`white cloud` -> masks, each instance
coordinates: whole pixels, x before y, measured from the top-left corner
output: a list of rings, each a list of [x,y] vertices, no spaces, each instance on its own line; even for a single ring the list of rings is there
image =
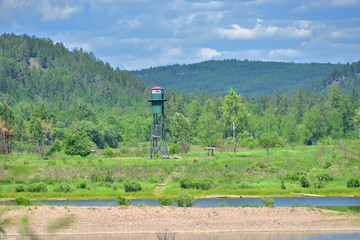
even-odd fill
[[[50,0],[43,0],[41,3],[41,13],[43,14],[42,21],[52,21],[68,19],[70,16],[71,15],[80,10],[78,7],[71,7],[67,5],[64,7],[50,5],[52,4],[48,1]]]
[[[355,40],[360,39],[360,27],[356,28],[353,28],[341,29],[333,31],[330,34],[330,38],[340,40],[338,39],[342,39]]]
[[[221,8],[223,6],[223,2],[217,1],[212,1],[208,2],[196,2],[192,3],[192,8],[197,9],[214,9]]]
[[[182,54],[182,49],[179,47],[165,47],[162,52],[164,53],[162,54],[168,57],[181,56]]]
[[[257,18],[257,25],[253,28],[244,28],[237,24],[232,24],[230,29],[220,28],[217,29],[217,33],[223,38],[227,38],[233,40],[247,40],[268,37],[275,37],[298,38],[304,38],[312,36],[312,31],[308,27],[309,21],[299,21],[295,22],[293,26],[280,27],[274,26],[268,25],[270,26],[265,26],[261,25],[262,20]]]
[[[126,20],[128,19],[119,19],[117,23],[120,25],[122,25],[126,27],[132,28],[136,28],[140,26],[142,22],[141,19],[141,17],[137,16],[139,17],[136,17],[132,19]]]
[[[209,48],[201,48],[197,53],[197,54],[201,59],[201,61],[209,60],[213,58],[214,57],[222,55],[220,54],[222,53],[217,51],[217,50]]]
[[[300,52],[298,50],[290,49],[276,49],[268,52],[268,56],[270,57],[279,58],[287,58],[296,57],[300,56]]]
[[[0,5],[3,9],[3,7],[10,8],[21,8],[28,5],[29,3],[29,1],[23,0],[3,0]]]
[[[331,5],[336,6],[344,7],[353,6],[360,5],[360,0],[333,0],[331,4]]]

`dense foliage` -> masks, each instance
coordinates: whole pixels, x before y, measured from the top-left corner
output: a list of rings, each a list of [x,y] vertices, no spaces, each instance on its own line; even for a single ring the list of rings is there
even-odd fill
[[[150,104],[145,100],[151,89],[142,80],[126,71],[115,70],[95,57],[92,53],[87,53],[80,49],[68,50],[60,43],[54,43],[49,39],[40,39],[24,35],[4,34],[0,36],[1,57],[0,62],[0,153],[7,154],[12,151],[40,153],[44,157],[60,151],[70,155],[86,156],[94,149],[107,149],[103,156],[112,157],[114,153],[110,148],[119,148],[122,153],[129,151],[123,146],[135,148],[136,156],[145,156],[150,135]],[[252,148],[261,147],[268,149],[287,145],[304,144],[311,145],[319,143],[329,144],[335,140],[359,138],[360,124],[360,107],[357,87],[360,73],[359,62],[341,67],[337,70],[330,70],[322,79],[332,76],[332,81],[324,81],[322,94],[296,87],[318,76],[335,66],[330,64],[320,64],[270,63],[228,60],[226,61],[212,61],[186,67],[194,67],[193,72],[202,72],[194,66],[208,66],[208,73],[211,66],[226,66],[228,73],[237,72],[236,68],[248,70],[249,74],[243,76],[250,88],[256,86],[253,93],[259,97],[242,96],[236,92],[237,82],[228,82],[228,75],[223,72],[217,83],[206,85],[210,92],[216,84],[221,84],[230,91],[222,97],[213,93],[200,93],[177,92],[172,89],[166,90],[165,95],[168,100],[165,104],[165,135],[172,154],[189,152],[189,145],[211,146],[223,151],[231,146],[235,151],[237,146]],[[254,74],[260,68],[269,80],[267,85],[257,81]],[[343,93],[341,79],[352,84],[351,94]],[[282,90],[273,91],[270,82],[276,83],[280,78]],[[194,90],[202,90],[192,81],[190,92]],[[259,86],[267,89],[260,95],[256,92]],[[186,66],[177,66],[185,72]],[[283,77],[282,71],[288,72]],[[273,75],[277,70],[279,75]]]
[[[184,65],[175,65],[158,67],[140,70],[131,72],[144,79],[147,84],[156,83],[168,89],[172,88],[178,91],[185,91],[189,93],[199,92],[223,94],[231,87],[236,91],[244,95],[252,96],[269,95],[275,92],[276,90],[281,89],[285,92],[290,92],[300,87],[304,88],[310,83],[316,79],[320,79],[322,75],[340,65],[314,63],[308,64],[273,62],[249,61],[247,60],[243,61],[233,59],[229,60],[217,61],[213,60],[194,64]]]

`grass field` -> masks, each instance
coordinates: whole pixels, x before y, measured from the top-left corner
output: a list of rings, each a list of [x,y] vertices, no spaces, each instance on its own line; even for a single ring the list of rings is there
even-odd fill
[[[271,149],[268,155],[266,149],[239,149],[235,159],[232,152],[215,152],[213,157],[208,157],[205,149],[193,147],[189,153],[178,154],[173,159],[146,159],[146,156],[117,155],[111,158],[106,158],[102,155],[93,154],[83,158],[79,156],[68,156],[61,153],[54,154],[45,160],[36,154],[22,154],[0,155],[0,181],[1,185],[0,198],[14,198],[19,195],[34,199],[51,198],[60,198],[75,199],[99,197],[103,199],[113,199],[120,194],[133,198],[156,198],[160,196],[174,196],[183,191],[187,191],[192,194],[199,197],[207,195],[246,195],[269,196],[291,196],[295,193],[317,194],[330,196],[353,195],[360,195],[360,187],[347,187],[347,181],[351,178],[360,179],[360,141],[345,141],[344,145],[289,146],[282,148]],[[125,188],[137,183],[141,184],[141,190],[136,192],[124,192]],[[161,184],[166,186],[157,186]]]

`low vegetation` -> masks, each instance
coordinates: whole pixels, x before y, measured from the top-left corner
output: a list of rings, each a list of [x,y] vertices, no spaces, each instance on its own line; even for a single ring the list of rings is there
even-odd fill
[[[0,155],[0,168],[1,198],[16,198],[21,194],[24,198],[35,199],[61,197],[76,199],[98,197],[106,199],[116,199],[118,195],[130,198],[137,198],[158,199],[162,205],[172,205],[179,194],[185,192],[198,197],[206,195],[233,195],[288,196],[294,193],[304,193],[330,195],[360,195],[359,178],[359,141],[344,141],[342,145],[292,146],[273,148],[268,156],[266,149],[239,149],[235,159],[232,152],[220,152],[216,151],[213,157],[207,155],[206,150],[195,146],[187,153],[178,154],[176,159],[146,159],[145,154],[138,156],[135,151],[124,154],[119,150],[114,150],[114,157],[106,157],[100,154],[91,154],[86,157],[76,156],[69,156],[62,153],[56,153],[49,155],[47,159],[42,159],[40,154],[22,154]],[[156,186],[165,181],[167,185],[158,192]],[[177,203],[183,205],[179,199]]]

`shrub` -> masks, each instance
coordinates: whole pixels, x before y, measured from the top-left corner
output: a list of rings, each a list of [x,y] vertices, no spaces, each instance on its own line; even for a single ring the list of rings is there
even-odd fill
[[[298,171],[294,171],[296,172],[290,172],[286,173],[286,179],[289,180],[294,181],[298,181],[302,178],[301,177],[305,175],[305,173]]]
[[[213,181],[210,179],[197,179],[192,182],[192,188],[195,188],[201,190],[207,190],[211,189],[213,185]]]
[[[158,199],[160,205],[165,206],[169,206],[173,204],[174,200],[170,198],[164,196],[160,196]]]
[[[114,156],[114,154],[111,148],[108,146],[104,152],[103,151],[103,155],[107,158],[110,158]]]
[[[71,192],[72,190],[71,186],[68,184],[61,184],[56,186],[55,185],[54,192],[65,192],[63,193]]]
[[[31,184],[27,186],[26,185],[25,191],[30,192],[47,192],[48,190],[46,184],[42,183],[37,183],[39,184],[34,183],[32,184]]]
[[[332,175],[331,175],[328,173],[318,173],[316,176],[316,178],[320,181],[326,181],[324,182],[332,181],[333,179]]]
[[[17,192],[24,192],[25,190],[25,186],[20,184],[21,185],[16,185],[15,190]]]
[[[105,177],[104,181],[107,182],[111,182],[112,184],[113,180],[114,182],[112,174],[108,171],[105,176]]]
[[[19,205],[30,205],[30,200],[22,195],[18,195],[15,199],[15,200],[18,206]]]
[[[91,174],[90,177],[91,181],[94,182],[102,182],[104,178],[105,177],[101,174],[97,172],[95,172]]]
[[[302,176],[300,182],[302,187],[304,188],[308,188],[310,185],[308,179],[304,176]]]
[[[351,178],[347,180],[347,187],[360,187],[360,183],[359,179],[355,178]]]
[[[142,188],[141,187],[140,183],[138,183],[134,181],[132,182],[127,182],[124,184],[124,188],[125,192],[136,192],[141,191]]]
[[[87,186],[86,181],[82,180],[84,181],[80,181],[82,182],[78,183],[77,188],[84,189],[86,189]]]
[[[188,178],[183,178],[185,179],[180,180],[180,187],[186,189],[190,189],[190,188],[202,190],[206,190],[211,189],[213,185],[213,181],[210,179],[198,179],[192,180]]]
[[[268,207],[273,207],[274,200],[270,198],[263,198],[261,199],[264,204]]]
[[[118,185],[117,184],[113,184],[112,187],[112,188],[114,191],[118,190]]]
[[[188,194],[190,193],[185,192],[178,195],[174,200],[178,207],[191,207],[195,204],[196,200],[196,198],[192,195]]]
[[[188,178],[184,178],[180,180],[180,187],[186,189],[190,189],[192,186],[192,181]]]
[[[190,148],[188,143],[184,141],[181,141],[179,145],[179,152],[181,153],[185,153],[189,152]]]
[[[117,203],[118,205],[122,205],[127,206],[131,204],[131,199],[128,199],[120,195],[118,195],[117,198]]]
[[[173,143],[170,147],[169,150],[171,155],[172,154],[177,154],[179,151],[179,147],[177,143]]]
[[[319,189],[324,187],[324,185],[323,181],[322,181],[318,179],[316,179],[313,183],[313,187],[315,188],[319,188]]]

